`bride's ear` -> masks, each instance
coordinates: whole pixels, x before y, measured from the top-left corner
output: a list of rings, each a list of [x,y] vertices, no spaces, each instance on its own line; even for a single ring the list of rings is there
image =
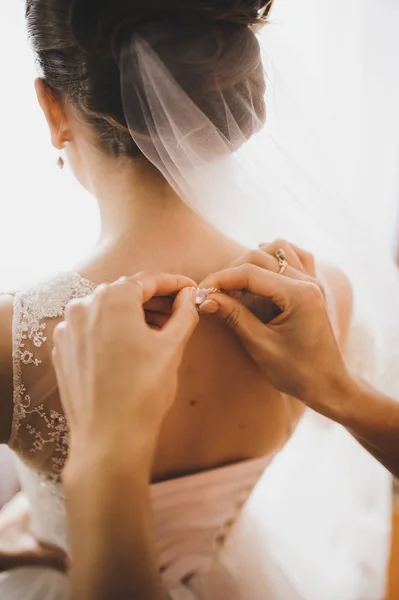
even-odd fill
[[[53,145],[56,149],[60,150],[65,146],[65,142],[70,140],[70,134],[67,117],[66,118],[64,102],[58,94],[48,86],[44,79],[38,78],[35,82],[35,87],[37,98],[48,124],[51,136],[51,140]]]

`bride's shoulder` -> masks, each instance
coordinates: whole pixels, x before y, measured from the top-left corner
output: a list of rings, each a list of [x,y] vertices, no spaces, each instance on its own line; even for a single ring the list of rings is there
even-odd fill
[[[350,280],[346,274],[340,269],[334,265],[327,263],[322,263],[317,265],[317,274],[324,288],[328,304],[336,322],[341,342],[344,342],[350,326],[353,309],[353,292]]]
[[[10,435],[13,410],[13,394],[12,339],[12,332],[13,310],[14,298],[12,294],[0,293],[0,443],[7,443]]]

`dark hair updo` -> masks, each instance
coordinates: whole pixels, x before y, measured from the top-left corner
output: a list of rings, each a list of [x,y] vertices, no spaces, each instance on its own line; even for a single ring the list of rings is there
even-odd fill
[[[258,41],[249,26],[266,21],[273,0],[140,0],[26,0],[26,15],[29,36],[44,78],[50,88],[59,93],[77,109],[86,122],[93,127],[101,149],[113,156],[138,157],[140,153],[128,130],[122,103],[119,64],[119,56],[124,44],[129,42],[134,32],[142,33],[161,58],[178,83],[218,129],[228,138],[228,124],[226,120],[226,106],[220,106],[220,94],[212,93],[221,89],[228,108],[247,139],[254,133],[253,113],[261,123],[265,117],[264,95],[265,85]],[[130,107],[130,126],[132,111],[137,113],[137,129],[141,129],[143,120],[138,102],[136,107]],[[236,104],[237,92],[248,95],[248,103]]]

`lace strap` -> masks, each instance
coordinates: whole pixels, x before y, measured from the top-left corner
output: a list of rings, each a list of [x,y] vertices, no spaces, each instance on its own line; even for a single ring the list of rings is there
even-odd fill
[[[73,273],[66,273],[51,279],[40,282],[36,287],[19,292],[14,297],[13,326],[13,346],[12,350],[13,364],[13,390],[14,409],[10,445],[18,448],[18,436],[23,421],[35,440],[32,451],[41,449],[43,440],[37,431],[32,428],[27,422],[33,412],[44,420],[44,429],[50,429],[54,427],[53,416],[48,417],[45,413],[45,408],[32,402],[30,391],[25,383],[25,379],[29,369],[29,381],[38,380],[41,376],[40,372],[32,373],[32,369],[39,369],[42,363],[36,352],[47,342],[46,331],[48,319],[62,318],[68,303],[73,299],[83,297],[92,293],[96,286],[90,282]]]

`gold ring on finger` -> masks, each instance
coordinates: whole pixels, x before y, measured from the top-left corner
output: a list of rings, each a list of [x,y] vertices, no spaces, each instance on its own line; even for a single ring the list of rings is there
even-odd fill
[[[286,256],[286,255],[283,249],[278,249],[275,254],[275,256],[278,262],[279,268],[278,274],[281,275],[285,272],[288,266],[288,262]]]

